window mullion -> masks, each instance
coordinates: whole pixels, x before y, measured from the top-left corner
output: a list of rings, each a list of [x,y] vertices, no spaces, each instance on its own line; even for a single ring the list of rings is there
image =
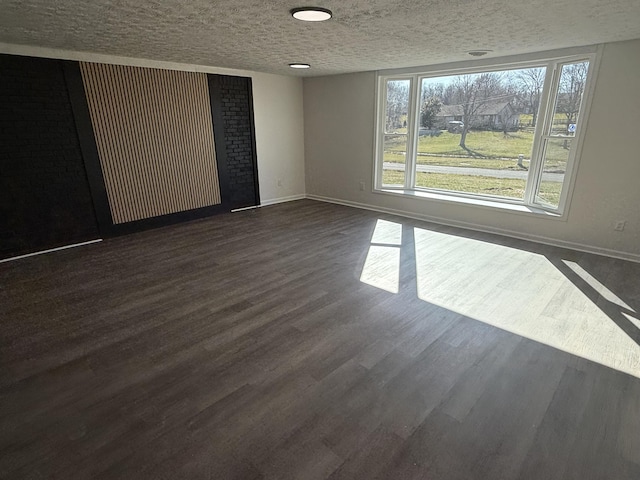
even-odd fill
[[[415,186],[415,167],[417,147],[417,116],[419,109],[416,108],[417,102],[419,102],[418,85],[418,81],[414,75],[411,79],[411,86],[407,119],[407,148],[405,156],[405,189],[413,189]]]
[[[383,180],[383,158],[385,126],[385,113],[387,106],[386,96],[387,84],[387,78],[380,78],[378,84],[378,92],[377,90],[379,110],[377,114],[378,119],[376,135],[377,144],[376,145],[376,165],[374,182],[376,190],[382,188]]]
[[[532,205],[536,203],[535,198],[541,178],[546,141],[546,137],[545,133],[549,131],[550,127],[550,122],[554,119],[549,117],[553,115],[555,98],[554,92],[557,90],[557,86],[559,79],[557,68],[557,62],[550,62],[547,67],[538,116],[542,121],[537,122],[535,129],[531,160],[527,177],[524,202],[528,205]]]

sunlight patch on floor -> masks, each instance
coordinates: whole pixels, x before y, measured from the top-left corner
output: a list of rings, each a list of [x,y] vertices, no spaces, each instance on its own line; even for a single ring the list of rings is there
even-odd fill
[[[494,326],[640,378],[640,346],[632,337],[636,329],[640,330],[640,321],[634,309],[576,262],[565,260],[552,262],[543,255],[514,248],[419,228],[412,228],[415,250],[404,254],[414,255],[417,295],[422,300]],[[362,282],[395,294],[399,292],[401,250],[403,241],[401,223],[377,220],[360,278]]]
[[[399,289],[399,277],[400,249],[391,247],[377,246],[372,245],[369,249],[361,276],[360,281],[370,285],[387,291],[393,293],[398,293]]]
[[[398,223],[378,219],[371,239],[371,244],[380,244],[398,246],[402,245],[402,225]]]
[[[398,293],[399,289],[400,257],[400,247],[402,243],[402,225],[400,224],[379,219],[376,224],[371,241],[360,279],[361,282],[368,284],[392,293]]]
[[[627,373],[640,377],[640,346],[543,255],[471,239],[415,228],[414,232],[418,298],[457,312],[500,328]],[[564,262],[603,297],[621,307],[631,310],[629,306],[575,263]],[[631,317],[620,312],[620,319]]]

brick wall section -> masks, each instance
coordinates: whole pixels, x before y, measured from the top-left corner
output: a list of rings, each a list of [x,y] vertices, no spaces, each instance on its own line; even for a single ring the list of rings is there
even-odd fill
[[[254,169],[253,160],[253,141],[251,135],[252,115],[249,85],[250,79],[244,77],[220,76],[219,82],[221,98],[221,107],[224,126],[228,174],[232,208],[238,208],[256,205]]]
[[[4,55],[0,56],[0,259],[12,256],[98,238],[98,231],[90,192],[81,153],[61,62],[56,60]]]

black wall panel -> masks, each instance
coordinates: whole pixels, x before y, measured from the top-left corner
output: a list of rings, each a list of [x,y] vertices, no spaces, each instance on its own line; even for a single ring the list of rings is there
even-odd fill
[[[99,237],[94,210],[61,61],[20,56],[0,55],[0,258],[91,240]]]
[[[214,129],[220,129],[220,120],[224,134],[224,146],[226,153],[226,176],[228,183],[229,201],[232,208],[237,208],[258,205],[259,201],[255,139],[252,90],[251,78],[243,77],[216,75],[210,75],[210,82],[214,119]],[[217,143],[218,158],[220,158],[219,146]]]

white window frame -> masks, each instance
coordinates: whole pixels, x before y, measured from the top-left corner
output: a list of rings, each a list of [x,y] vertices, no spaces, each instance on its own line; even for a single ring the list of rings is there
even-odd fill
[[[448,68],[429,67],[377,72],[375,158],[373,183],[375,192],[404,194],[416,197],[443,199],[471,204],[476,201],[483,206],[524,206],[527,212],[551,214],[561,217],[566,215],[573,189],[592,98],[600,56],[596,52],[596,47],[585,47],[568,53],[538,54],[529,55],[532,59],[514,61],[508,59],[470,63],[473,65],[455,64]],[[420,100],[420,91],[423,78],[429,78],[528,68],[546,67],[546,74],[540,104],[534,136],[531,158],[523,200],[494,196],[419,187],[415,186]],[[549,124],[552,120],[562,65],[588,60],[589,67],[575,134],[572,139],[558,207],[537,202],[535,196],[541,179],[544,162],[544,147],[550,138],[566,138],[549,135]],[[386,103],[386,83],[390,80],[410,80],[409,106],[407,117],[407,145],[405,161],[405,181],[403,186],[382,185]]]

